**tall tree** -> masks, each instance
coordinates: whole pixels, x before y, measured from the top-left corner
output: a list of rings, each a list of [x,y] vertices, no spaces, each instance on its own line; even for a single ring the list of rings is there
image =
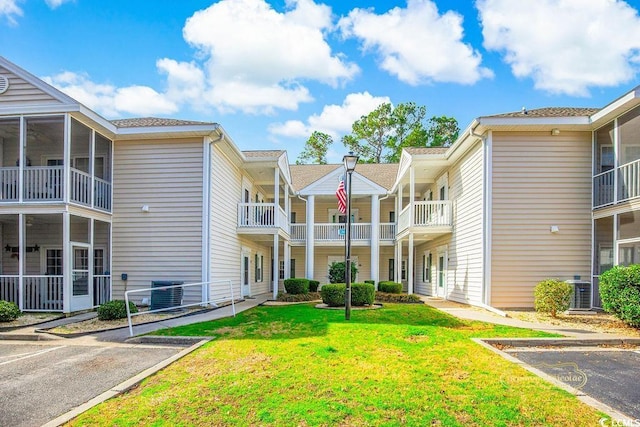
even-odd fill
[[[457,120],[454,118],[443,116],[437,117],[435,116],[429,119],[429,124],[427,132],[428,146],[443,146],[447,147],[455,142],[459,135],[460,129]]]
[[[352,125],[352,132],[341,139],[346,148],[360,156],[361,161],[368,163],[391,163],[398,162],[402,153],[402,149],[408,147],[449,146],[457,139],[459,131],[456,119],[443,116],[430,118],[425,125],[426,108],[413,102],[398,104],[395,108],[389,103],[382,104],[368,114],[363,116]]]
[[[327,164],[327,158],[326,158],[329,146],[333,143],[333,138],[328,134],[318,131],[314,131],[306,142],[303,150],[296,161],[296,164]]]

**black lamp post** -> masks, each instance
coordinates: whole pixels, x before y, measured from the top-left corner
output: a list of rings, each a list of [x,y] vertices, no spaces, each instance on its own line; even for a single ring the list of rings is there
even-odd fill
[[[345,243],[345,280],[346,284],[345,299],[345,319],[350,321],[351,309],[351,190],[352,174],[355,169],[358,160],[358,156],[353,154],[353,152],[351,152],[343,157],[344,166],[347,173],[347,198],[346,209],[347,217]]]

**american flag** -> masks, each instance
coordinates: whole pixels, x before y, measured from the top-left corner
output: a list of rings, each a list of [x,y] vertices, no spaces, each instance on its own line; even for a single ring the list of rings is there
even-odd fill
[[[347,198],[345,189],[344,180],[341,180],[338,187],[336,191],[336,195],[338,200],[338,207],[339,211],[343,214],[346,214],[346,206]]]

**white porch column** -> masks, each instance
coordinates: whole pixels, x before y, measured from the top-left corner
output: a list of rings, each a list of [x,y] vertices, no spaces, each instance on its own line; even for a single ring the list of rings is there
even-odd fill
[[[62,215],[63,251],[63,312],[71,312],[71,302],[72,284],[71,263],[72,255],[71,257],[70,232],[70,214],[64,211]],[[67,168],[66,164],[64,168]]]
[[[402,200],[403,198],[403,185],[401,182],[398,186],[397,192],[396,203],[396,223],[398,222],[400,214],[403,208]]]
[[[410,173],[409,196],[409,210],[410,208],[409,219],[410,217],[409,227],[413,226],[415,222],[415,214],[414,210],[415,194],[415,170],[413,166],[410,166],[409,173]]]
[[[272,276],[273,284],[273,297],[274,301],[277,297],[279,284],[279,236],[277,233],[274,235],[273,248],[273,278]]]
[[[370,243],[371,257],[371,278],[375,283],[376,290],[379,279],[379,240],[380,220],[379,197],[378,195],[371,195],[371,239]]]
[[[278,224],[277,219],[279,214],[279,210],[280,182],[280,176],[279,172],[280,172],[278,168],[275,169],[274,182],[274,213],[273,211],[274,225],[277,226]]]
[[[284,190],[284,195],[283,193],[284,201],[284,207],[286,224],[283,224],[283,226],[287,232],[288,233],[290,233],[290,196],[285,181]]]
[[[414,294],[414,238],[413,233],[410,233],[409,236],[408,250],[407,271],[408,294]]]
[[[398,240],[396,244],[394,261],[395,261],[394,269],[395,277],[395,282],[401,283],[401,270],[402,248],[402,244],[401,240]]]
[[[307,230],[306,239],[305,268],[305,272],[306,278],[312,280],[314,275],[314,243],[315,237],[314,228],[315,220],[314,216],[315,208],[315,196],[309,195],[307,199],[306,210],[306,226]]]
[[[284,250],[283,259],[284,257],[284,277],[285,279],[289,279],[291,275],[290,274],[290,261],[291,257],[290,250],[290,246],[288,241],[284,240],[283,242]]]
[[[25,264],[25,245],[26,241],[25,230],[25,214],[18,214],[18,271],[19,277],[18,300],[18,305],[21,311],[24,310],[24,284]],[[67,293],[65,289],[64,294],[66,298]]]

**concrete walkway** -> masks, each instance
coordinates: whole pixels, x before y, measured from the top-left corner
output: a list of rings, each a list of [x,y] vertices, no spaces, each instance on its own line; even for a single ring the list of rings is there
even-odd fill
[[[488,310],[481,308],[433,297],[422,297],[422,300],[428,305],[461,319],[473,321],[481,321],[496,324],[542,331],[551,333],[555,333],[569,337],[588,340],[609,339],[636,339],[639,337],[630,337],[612,333],[596,332],[584,329],[574,328],[564,325],[557,325],[546,323],[530,322],[508,317],[501,316]]]
[[[85,320],[96,317],[96,312],[90,312],[37,325],[0,333],[0,340],[50,341],[55,340],[67,340],[80,341],[85,344],[89,341],[106,342],[125,342],[131,338],[127,327],[100,332],[90,333],[80,337],[66,338],[36,331],[36,329],[45,329]],[[134,337],[147,334],[158,330],[224,318],[233,316],[233,306],[229,305],[202,313],[173,318],[156,322],[137,325],[133,327]],[[236,314],[247,310],[263,303],[270,298],[272,294],[262,294],[244,300],[235,304]]]

